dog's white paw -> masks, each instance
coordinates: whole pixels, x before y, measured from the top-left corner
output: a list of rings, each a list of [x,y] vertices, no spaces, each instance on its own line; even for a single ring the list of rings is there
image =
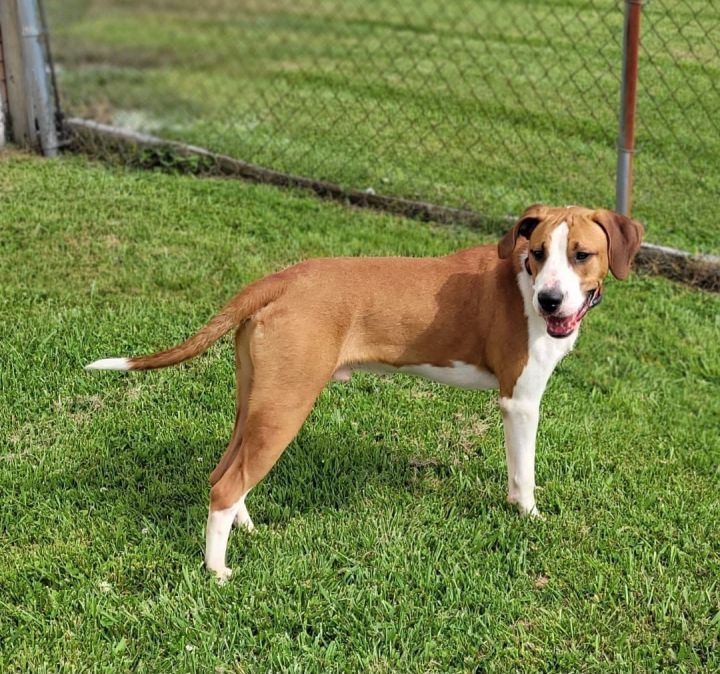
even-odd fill
[[[522,514],[525,516],[537,521],[546,521],[546,516],[538,510],[535,505],[531,510]]]
[[[256,531],[252,520],[245,509],[244,513],[242,508],[236,515],[234,519],[234,524],[238,529],[243,529],[249,533],[253,533]]]
[[[541,521],[545,519],[544,515],[541,514],[534,502],[530,503],[524,503],[516,497],[508,496],[506,501],[517,508],[521,516]]]
[[[216,580],[221,585],[227,582],[231,578],[232,574],[232,570],[228,567],[222,567],[218,569],[208,569],[211,573],[215,574]]]

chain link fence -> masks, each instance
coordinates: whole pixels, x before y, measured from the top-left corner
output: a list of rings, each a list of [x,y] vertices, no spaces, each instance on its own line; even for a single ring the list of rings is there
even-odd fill
[[[500,220],[537,201],[613,206],[624,3],[611,0],[417,0],[292,0],[45,0],[64,113],[189,143],[276,170],[332,182],[351,188],[473,210]],[[720,52],[720,3],[697,0],[648,0],[643,10],[635,169],[634,215],[647,223],[650,240],[692,250],[719,252],[720,240],[714,212],[720,191]],[[86,150],[97,155],[106,151],[96,139],[86,139]]]

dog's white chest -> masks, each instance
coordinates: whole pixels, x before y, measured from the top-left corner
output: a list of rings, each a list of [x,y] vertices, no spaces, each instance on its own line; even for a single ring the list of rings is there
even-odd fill
[[[440,367],[427,364],[423,364],[394,367],[382,364],[370,363],[353,366],[353,370],[360,370],[382,374],[388,374],[399,373],[415,375],[440,383],[452,386],[469,389],[492,389],[498,387],[498,381],[494,375],[473,365],[460,361],[452,361],[452,365],[447,367]]]

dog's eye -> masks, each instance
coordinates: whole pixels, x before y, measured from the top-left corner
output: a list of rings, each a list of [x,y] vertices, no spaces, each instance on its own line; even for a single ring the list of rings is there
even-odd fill
[[[585,252],[581,251],[577,251],[579,252],[576,252],[575,257],[576,261],[581,262],[585,261],[586,260],[590,257],[591,257],[592,253]]]
[[[543,260],[544,256],[544,250],[542,249],[538,249],[536,250],[532,250],[531,253],[533,256],[535,260],[539,262]]]

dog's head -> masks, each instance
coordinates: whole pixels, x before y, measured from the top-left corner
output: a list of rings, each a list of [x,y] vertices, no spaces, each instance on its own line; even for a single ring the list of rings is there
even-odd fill
[[[614,212],[603,209],[593,210],[578,207],[554,208],[534,204],[528,208],[498,244],[499,258],[508,258],[515,250],[521,263],[532,278],[533,293],[532,302],[534,309],[546,321],[548,333],[555,338],[567,337],[575,331],[589,309],[599,303],[602,296],[602,286],[609,269],[618,280],[627,278],[632,260],[639,250],[644,231],[642,224]],[[523,245],[516,246],[518,239],[523,240]]]

